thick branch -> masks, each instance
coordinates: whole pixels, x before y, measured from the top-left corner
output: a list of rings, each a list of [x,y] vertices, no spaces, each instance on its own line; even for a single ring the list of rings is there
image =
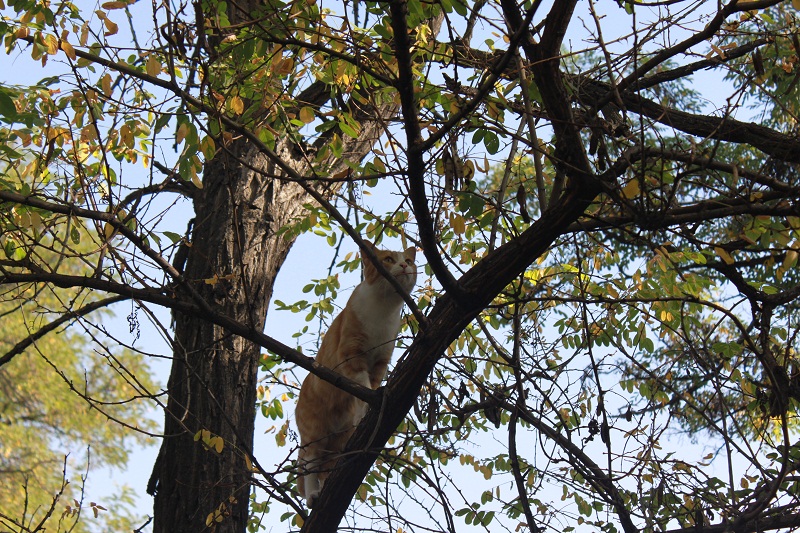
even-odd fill
[[[800,163],[800,139],[776,131],[772,129],[758,124],[739,121],[726,116],[720,117],[705,115],[697,115],[664,106],[633,93],[623,91],[621,98],[624,105],[629,111],[642,115],[687,134],[724,141],[750,145],[773,157],[789,162]],[[592,103],[612,90],[608,84],[591,80],[583,80],[581,84],[581,96],[588,103]]]
[[[595,179],[580,136],[580,129],[576,124],[569,96],[565,87],[564,78],[560,69],[560,47],[576,4],[575,0],[555,2],[547,18],[547,24],[543,32],[542,42],[538,45],[533,44],[532,36],[528,39],[522,39],[522,46],[530,63],[535,80],[545,80],[537,83],[542,99],[543,106],[551,120],[556,140],[555,163],[562,176],[568,176],[575,187],[588,187],[591,191],[597,184],[589,184]],[[522,20],[517,3],[510,0],[504,0],[502,6],[509,28],[512,32],[527,31],[527,27],[518,27]]]
[[[789,162],[800,163],[800,139],[757,124],[743,122],[727,117],[717,117],[706,115],[696,115],[661,105],[636,93],[619,90],[622,101],[627,110],[644,116],[688,134],[725,141],[751,145],[769,155]],[[726,52],[726,57],[702,61],[642,78],[637,85],[637,90],[687,76],[696,71],[741,56],[764,43],[764,39],[759,39]],[[573,84],[581,89],[575,94],[584,106],[591,107],[610,98],[613,93],[612,85],[604,82],[583,77],[573,79]],[[455,47],[461,63],[479,68],[486,68],[496,62],[496,55],[462,47]],[[507,69],[504,76],[510,78],[517,74]],[[545,115],[552,120],[553,110],[547,109]],[[576,122],[581,126],[585,125],[586,119]],[[546,90],[551,84],[542,84]],[[509,106],[513,111],[522,111]]]
[[[140,289],[112,281],[92,277],[68,275],[42,272],[43,273],[0,273],[0,285],[44,282],[63,288],[82,287],[120,295],[122,299],[130,299],[157,304],[189,316],[195,317],[217,325],[232,333],[250,341],[259,346],[276,354],[286,361],[299,366],[371,405],[380,405],[380,397],[379,393],[317,363],[314,358],[308,357],[280,342],[254,329],[223,314],[166,294],[154,289]]]
[[[438,300],[428,317],[429,328],[419,333],[409,349],[408,355],[399,362],[382,391],[382,400],[379,407],[372,407],[362,420],[348,446],[348,450],[361,452],[344,455],[327,481],[318,502],[302,530],[307,533],[335,532],[354,494],[385,444],[411,408],[433,369],[450,344],[495,296],[547,249],[566,227],[581,215],[594,198],[592,188],[570,189],[537,221],[518,237],[496,249],[464,275],[459,281],[469,294],[469,300],[458,300],[449,293]]]
[[[729,523],[702,526],[698,527],[693,525],[689,527],[669,530],[664,533],[725,533],[729,532],[738,533],[752,533],[780,529],[794,529],[800,527],[800,515],[793,513],[784,513],[776,516],[765,518],[755,518],[744,523],[733,526]]]

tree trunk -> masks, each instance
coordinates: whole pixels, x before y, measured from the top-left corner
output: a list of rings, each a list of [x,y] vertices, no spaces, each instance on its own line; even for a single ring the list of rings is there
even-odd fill
[[[154,532],[244,531],[247,522],[250,477],[244,457],[253,450],[257,372],[261,348],[200,319],[176,314],[173,362],[168,384],[169,397],[166,411],[165,436],[154,473],[158,483],[155,501]],[[257,164],[260,157],[241,142],[231,153],[223,153],[209,163],[205,171],[204,184],[195,201],[196,217],[185,274],[212,308],[258,331],[263,329],[275,278],[293,242],[275,234],[278,229],[299,213],[309,197],[299,185],[266,179],[261,174],[244,169],[238,158]],[[223,445],[221,452],[207,446],[215,436],[221,437]],[[196,433],[207,429],[206,439],[195,440]]]

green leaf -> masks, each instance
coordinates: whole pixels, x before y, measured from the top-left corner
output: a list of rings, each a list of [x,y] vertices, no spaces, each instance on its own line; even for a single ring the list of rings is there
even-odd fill
[[[1,90],[4,88],[0,88],[0,115],[7,118],[7,122],[13,122],[17,116],[17,112],[13,100],[6,90]]]
[[[497,135],[492,131],[486,130],[483,136],[484,144],[487,150],[491,154],[495,154],[499,151],[500,145],[499,139]]]
[[[342,120],[339,124],[341,131],[348,136],[356,140],[359,136],[358,130]]]
[[[163,231],[162,234],[168,238],[169,238],[172,243],[175,244],[181,241],[183,238],[182,236],[176,233],[169,231]]]

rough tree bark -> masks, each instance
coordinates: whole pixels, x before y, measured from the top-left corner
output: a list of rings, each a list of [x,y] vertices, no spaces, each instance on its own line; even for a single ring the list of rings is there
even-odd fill
[[[252,454],[259,347],[212,324],[176,313],[173,362],[168,384],[169,397],[166,412],[164,439],[154,474],[158,479],[154,511],[156,532],[203,531],[209,514],[219,511],[223,521],[217,526],[217,531],[243,531],[247,520],[250,483],[244,455]],[[246,153],[248,145],[241,143],[230,153],[223,153],[209,164],[205,171],[204,186],[195,199],[195,221],[185,275],[214,309],[259,331],[263,329],[274,280],[293,242],[277,235],[275,230],[298,214],[306,194],[300,186],[267,179],[258,173],[243,170],[240,159],[255,157]],[[210,451],[193,439],[199,430],[206,430],[224,440],[223,452]]]

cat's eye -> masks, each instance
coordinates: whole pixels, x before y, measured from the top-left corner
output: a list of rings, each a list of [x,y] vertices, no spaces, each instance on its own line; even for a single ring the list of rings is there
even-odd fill
[[[386,263],[393,264],[395,263],[395,259],[393,257],[389,256],[388,256],[383,259]]]

